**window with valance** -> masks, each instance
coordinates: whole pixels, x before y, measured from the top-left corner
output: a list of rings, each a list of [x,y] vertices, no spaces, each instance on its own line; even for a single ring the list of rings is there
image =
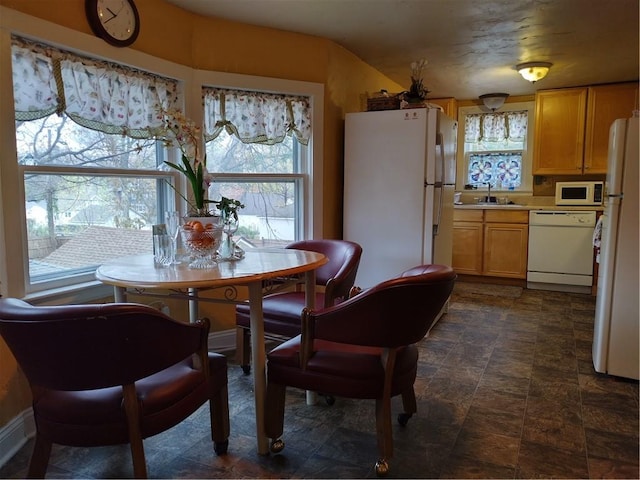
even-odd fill
[[[477,186],[491,184],[492,188],[504,190],[517,190],[522,186],[523,158],[523,151],[527,142],[528,111],[513,111],[486,113],[473,113],[464,115],[464,148],[466,163],[466,174],[465,183]]]
[[[204,118],[204,136],[206,143],[207,165],[215,180],[208,191],[211,198],[222,196],[239,199],[246,206],[241,212],[240,224],[241,234],[248,243],[263,246],[283,245],[302,238],[303,222],[303,203],[309,183],[308,158],[308,147],[312,134],[310,98],[304,96],[210,87],[203,87]]]
[[[12,37],[12,66],[17,158],[24,185],[29,261],[29,284],[35,290],[57,284],[73,283],[85,277],[91,279],[96,266],[116,256],[148,252],[152,249],[151,226],[162,222],[164,211],[172,207],[175,195],[168,185],[175,185],[176,175],[161,168],[167,151],[154,139],[162,124],[159,108],[174,108],[178,101],[178,81],[132,68],[82,56],[50,46]]]

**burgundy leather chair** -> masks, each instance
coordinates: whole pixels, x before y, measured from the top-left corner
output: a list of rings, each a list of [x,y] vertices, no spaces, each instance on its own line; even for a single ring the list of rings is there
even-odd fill
[[[328,257],[328,262],[316,270],[316,286],[321,287],[316,296],[316,308],[326,308],[346,299],[354,283],[362,252],[361,246],[351,241],[322,239],[300,241],[289,244],[285,248],[311,251],[321,253]],[[292,291],[270,294],[263,299],[264,330],[266,339],[282,341],[298,335],[301,331],[300,316],[305,304],[305,291]],[[237,359],[245,374],[250,373],[250,320],[248,304],[241,304],[236,307],[236,316],[237,336],[236,345]]]
[[[33,396],[32,404],[36,427],[36,440],[28,472],[29,478],[41,478],[46,474],[52,443],[85,447],[131,443],[134,477],[146,479],[147,471],[142,440],[171,428],[189,416],[205,402],[209,400],[212,437],[216,454],[227,453],[229,426],[226,357],[207,351],[209,323],[206,319],[196,324],[178,322],[148,306],[135,304],[77,305],[65,306],[33,306],[21,300],[0,297],[0,333],[27,377]]]
[[[456,275],[451,267],[438,265],[423,265],[408,270],[398,277],[381,283],[335,306],[319,311],[304,310],[302,316],[302,333],[272,350],[267,356],[267,366],[266,433],[271,439],[270,451],[278,453],[285,447],[282,440],[286,386],[312,391],[319,391],[336,397],[376,399],[376,424],[379,457],[374,469],[380,477],[389,471],[388,461],[393,453],[391,414],[391,397],[401,394],[404,411],[397,418],[403,427],[417,409],[414,385],[417,370],[418,350],[414,344],[423,338],[436,320],[452,291]]]

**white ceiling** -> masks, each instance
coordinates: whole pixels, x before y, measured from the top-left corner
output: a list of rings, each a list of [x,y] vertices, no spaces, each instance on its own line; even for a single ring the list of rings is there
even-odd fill
[[[565,87],[634,80],[639,78],[639,0],[166,0],[198,14],[328,38],[343,46],[396,82],[408,88],[410,63],[425,57],[428,62],[424,77],[432,98],[453,96],[459,99],[470,99],[489,92],[505,92],[511,95],[533,94],[536,89]],[[529,61],[545,61],[554,63],[548,76],[534,85],[521,78],[514,69],[516,64]]]

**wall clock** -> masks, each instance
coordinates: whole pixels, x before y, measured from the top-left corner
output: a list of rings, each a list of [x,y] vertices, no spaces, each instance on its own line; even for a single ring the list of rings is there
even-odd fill
[[[134,0],[85,0],[85,10],[88,22],[95,34],[110,44],[117,47],[125,47],[131,45],[136,39],[139,33],[140,27],[139,15]]]

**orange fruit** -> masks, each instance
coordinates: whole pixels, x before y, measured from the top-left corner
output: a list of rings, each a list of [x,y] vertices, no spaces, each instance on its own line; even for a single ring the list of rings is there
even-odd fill
[[[204,231],[204,227],[202,223],[198,221],[193,221],[192,224],[192,229],[197,232],[201,232]]]

